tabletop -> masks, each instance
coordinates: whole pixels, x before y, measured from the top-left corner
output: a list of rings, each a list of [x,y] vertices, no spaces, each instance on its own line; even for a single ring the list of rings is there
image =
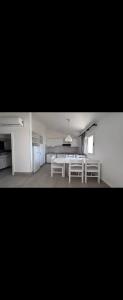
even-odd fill
[[[65,157],[67,158],[55,158],[53,161],[53,163],[65,164],[63,163],[68,164],[71,162],[75,162],[75,163],[84,161],[84,164],[86,159],[84,158],[73,158],[67,157],[69,158]]]
[[[99,162],[98,160],[94,160],[87,158],[73,158],[67,157],[65,158],[57,158],[53,159],[52,163],[53,161],[53,163],[64,164],[70,164],[71,162],[74,163],[82,162],[83,161],[85,165],[86,161],[96,162],[100,163]]]

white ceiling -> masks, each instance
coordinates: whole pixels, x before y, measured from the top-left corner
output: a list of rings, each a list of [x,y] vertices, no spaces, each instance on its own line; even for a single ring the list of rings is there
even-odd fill
[[[88,113],[80,112],[57,112],[51,112],[44,113],[46,112],[40,113],[42,112],[33,113],[33,115],[41,121],[46,127],[48,129],[52,130],[57,131],[64,134],[68,131],[68,124],[66,120],[68,117],[70,120],[70,134],[72,134],[74,136],[78,136],[79,134],[89,123],[97,121],[95,122],[97,122],[101,120],[107,113],[96,113],[86,112]]]
[[[47,129],[52,131],[56,131],[64,135],[68,130],[68,124],[66,120],[67,119],[69,118],[70,120],[70,134],[73,136],[78,136],[83,129],[90,123],[93,122],[97,122],[99,121],[107,115],[110,113],[94,112],[62,112],[38,112],[36,113],[32,113],[35,118],[39,120],[45,125]],[[9,113],[5,112],[7,113],[0,113],[0,116],[15,116],[21,117],[21,112],[17,113]]]

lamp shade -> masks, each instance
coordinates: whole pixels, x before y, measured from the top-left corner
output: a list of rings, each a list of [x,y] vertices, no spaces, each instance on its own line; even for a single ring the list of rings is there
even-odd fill
[[[69,134],[65,139],[65,142],[68,143],[72,143],[72,138]]]

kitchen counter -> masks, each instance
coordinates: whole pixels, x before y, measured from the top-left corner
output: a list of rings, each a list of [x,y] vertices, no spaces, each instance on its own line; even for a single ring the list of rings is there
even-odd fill
[[[2,152],[1,151],[0,156],[5,156],[11,154],[8,152]]]
[[[81,153],[72,153],[68,152],[62,153],[64,152],[57,152],[59,153],[54,152],[50,153],[52,152],[47,152],[46,155],[81,155]]]
[[[0,170],[11,166],[12,164],[12,160],[11,153],[6,152],[2,152],[1,154],[0,152]]]

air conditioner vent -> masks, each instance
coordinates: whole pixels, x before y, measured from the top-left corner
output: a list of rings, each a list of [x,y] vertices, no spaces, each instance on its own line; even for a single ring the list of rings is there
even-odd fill
[[[24,125],[24,123],[22,119],[20,118],[15,118],[11,117],[13,118],[0,117],[0,126],[10,126],[23,127]]]

